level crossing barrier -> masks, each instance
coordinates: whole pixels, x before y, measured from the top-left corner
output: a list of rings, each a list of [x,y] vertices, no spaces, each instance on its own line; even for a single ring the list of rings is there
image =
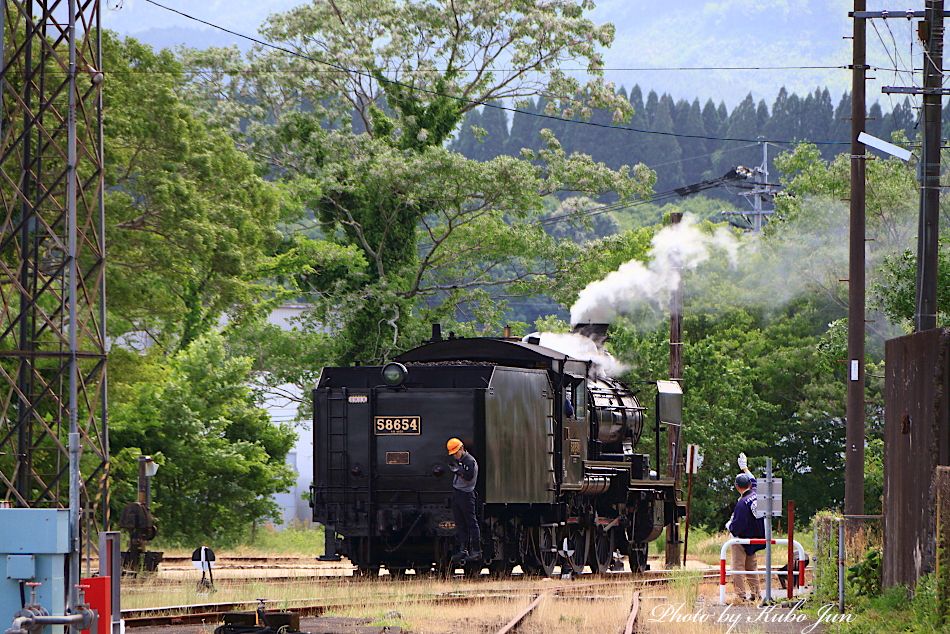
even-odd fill
[[[763,538],[731,538],[724,543],[721,549],[720,562],[719,604],[725,604],[727,570],[726,565],[726,556],[729,549],[732,545],[765,545],[768,541]],[[804,587],[805,564],[806,558],[804,549],[797,540],[792,540],[798,556],[799,565],[798,576],[798,587]],[[756,570],[752,571],[740,570],[729,570],[728,574],[766,575],[771,574],[788,575],[790,567],[786,566],[785,570]],[[770,544],[788,544],[788,539],[772,539]],[[787,583],[792,583],[792,579],[787,579]]]

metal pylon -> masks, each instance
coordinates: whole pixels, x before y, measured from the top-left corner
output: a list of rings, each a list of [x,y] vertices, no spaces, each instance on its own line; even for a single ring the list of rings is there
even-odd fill
[[[71,524],[78,528],[80,508],[96,519],[92,533],[108,521],[108,442],[105,390],[105,298],[100,5],[98,0],[0,0],[3,24],[0,57],[0,500],[18,507],[69,507],[74,514]]]

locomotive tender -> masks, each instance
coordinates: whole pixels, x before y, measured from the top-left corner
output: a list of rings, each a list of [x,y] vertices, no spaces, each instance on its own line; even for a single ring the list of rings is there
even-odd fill
[[[506,574],[519,564],[525,573],[552,575],[556,565],[580,573],[586,564],[599,573],[620,565],[619,555],[628,555],[632,571],[646,570],[649,543],[684,512],[672,479],[659,479],[650,469],[650,455],[634,453],[644,428],[644,411],[633,392],[621,382],[596,374],[591,363],[541,346],[537,339],[443,337],[436,324],[430,341],[401,355],[386,366],[326,367],[314,392],[315,481],[312,490],[313,519],[326,527],[325,559],[346,555],[362,574],[384,566],[391,571],[450,571],[455,529],[451,506],[451,476],[445,441],[458,436],[479,462],[477,496],[484,562],[471,562],[467,568]],[[679,425],[681,398],[678,384],[658,381],[657,421]],[[657,445],[661,426],[655,425]]]

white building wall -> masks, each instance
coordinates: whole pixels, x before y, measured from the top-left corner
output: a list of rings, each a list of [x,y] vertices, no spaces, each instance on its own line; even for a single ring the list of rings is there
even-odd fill
[[[290,384],[282,385],[262,404],[275,423],[292,423],[298,435],[294,448],[288,453],[287,462],[296,474],[296,482],[289,492],[275,495],[274,499],[280,507],[283,520],[281,527],[293,524],[309,525],[311,521],[311,510],[308,503],[309,488],[313,480],[313,441],[311,420],[297,421],[298,406],[304,397],[299,388]],[[274,310],[268,318],[268,322],[279,326],[286,331],[294,328],[293,320],[309,307],[300,305],[284,305]]]

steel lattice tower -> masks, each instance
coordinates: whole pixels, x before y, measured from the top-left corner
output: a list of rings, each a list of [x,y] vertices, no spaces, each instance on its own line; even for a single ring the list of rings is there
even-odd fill
[[[105,313],[101,39],[99,0],[3,0],[0,54],[0,302],[0,499],[18,507],[69,507],[73,513],[73,547],[77,550],[80,507],[95,519],[96,528],[108,522],[108,442],[105,390]]]

